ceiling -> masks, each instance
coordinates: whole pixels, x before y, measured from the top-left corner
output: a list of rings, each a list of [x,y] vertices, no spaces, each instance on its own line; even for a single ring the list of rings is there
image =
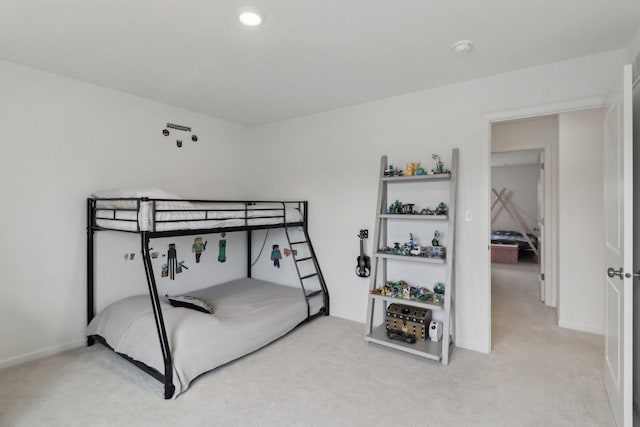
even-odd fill
[[[626,47],[640,24],[640,0],[449,0],[244,0],[0,0],[0,58],[248,125],[267,123],[546,63]],[[235,19],[241,6],[252,6],[265,14],[265,24],[256,28],[244,27]],[[463,38],[475,42],[471,56],[453,56],[450,46]]]

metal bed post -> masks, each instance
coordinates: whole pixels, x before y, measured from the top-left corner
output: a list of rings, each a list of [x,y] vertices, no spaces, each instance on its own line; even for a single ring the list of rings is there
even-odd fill
[[[154,313],[155,322],[162,351],[164,363],[164,381],[165,391],[164,395],[165,399],[171,398],[176,390],[172,380],[173,372],[172,358],[166,330],[158,295],[157,288],[152,266],[149,246],[150,238],[147,231],[141,231],[141,237],[142,253],[150,296],[151,301]]]
[[[93,226],[94,222],[93,213],[94,201],[91,199],[87,199],[87,324],[93,319],[95,310],[94,307],[94,231]],[[87,346],[92,346],[96,341],[91,337],[87,337]]]
[[[251,230],[247,230],[247,277],[250,278],[252,277],[252,232]]]

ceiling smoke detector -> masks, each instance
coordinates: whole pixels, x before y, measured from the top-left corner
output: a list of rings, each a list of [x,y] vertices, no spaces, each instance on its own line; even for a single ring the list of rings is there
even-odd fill
[[[469,54],[471,52],[472,48],[472,42],[468,40],[464,40],[454,43],[452,46],[452,51],[457,55],[461,56],[465,56]]]

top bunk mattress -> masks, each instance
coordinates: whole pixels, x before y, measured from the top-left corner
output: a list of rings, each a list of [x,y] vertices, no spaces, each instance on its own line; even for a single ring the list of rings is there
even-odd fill
[[[254,351],[283,336],[307,318],[307,308],[302,289],[249,278],[244,278],[192,292],[187,295],[203,298],[214,306],[214,314],[208,314],[185,308],[173,307],[161,299],[162,311],[173,358],[173,383],[175,387],[174,397],[187,389],[191,381],[201,374]],[[87,327],[87,335],[99,335],[116,351],[159,371],[164,372],[162,354],[149,295],[140,295],[123,299],[112,304],[97,315]],[[319,312],[323,305],[323,299],[320,295],[309,299],[311,314]]]
[[[238,227],[291,224],[304,222],[304,217],[301,206],[304,202],[249,202],[193,200],[184,200],[172,194],[155,188],[140,190],[117,190],[94,193],[92,201],[95,225],[106,229],[135,232],[144,231],[160,232],[186,230],[214,229]]]

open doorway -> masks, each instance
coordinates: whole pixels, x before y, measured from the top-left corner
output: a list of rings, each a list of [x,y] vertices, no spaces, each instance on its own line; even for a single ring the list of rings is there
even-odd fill
[[[556,283],[554,271],[557,230],[556,218],[557,206],[557,175],[556,171],[559,130],[559,114],[550,114],[513,120],[497,121],[491,125],[491,231],[492,267],[507,263],[521,266],[521,270],[526,269],[537,284],[537,299],[552,307],[556,306]]]
[[[502,180],[504,184],[494,181],[502,173],[494,168],[490,168],[488,219],[488,236],[493,229],[505,228],[523,234],[522,230],[528,228],[537,239],[539,247],[538,264],[519,248],[517,264],[490,264],[491,292],[492,346],[505,335],[502,326],[520,323],[522,327],[519,333],[530,333],[532,329],[546,325],[552,328],[557,326],[603,335],[604,305],[602,301],[602,286],[600,278],[605,270],[599,248],[604,247],[603,144],[603,110],[599,108],[585,108],[524,118],[491,121],[489,142],[494,166],[498,167],[501,157],[511,158],[502,162],[503,167],[514,162],[513,156],[523,156],[527,151],[533,157],[536,150],[543,161],[539,176],[544,178],[543,191],[533,190],[533,183],[529,182],[529,193],[535,193],[543,202],[536,216],[516,196],[525,171]],[[504,189],[511,190],[512,210],[522,218],[514,221],[512,214],[505,217],[508,225],[492,220],[491,204]],[[525,261],[531,260],[527,273]],[[508,318],[503,315],[508,312],[513,316]],[[517,226],[519,221],[524,223],[524,227]]]

